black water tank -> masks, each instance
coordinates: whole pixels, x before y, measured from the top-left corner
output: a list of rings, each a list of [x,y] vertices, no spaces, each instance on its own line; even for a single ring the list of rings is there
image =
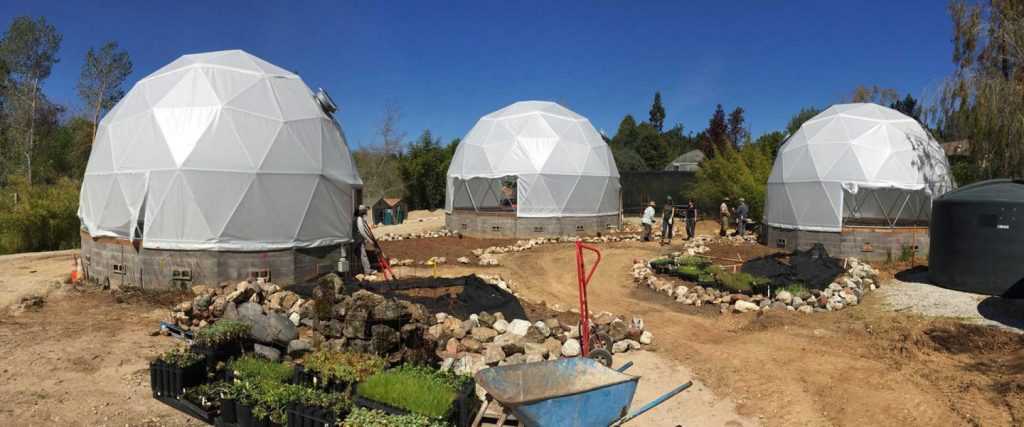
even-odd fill
[[[1002,180],[990,180],[966,186],[942,196],[933,202],[930,229],[929,270],[932,282],[945,287],[969,292],[1013,298],[1024,298],[1024,181]]]

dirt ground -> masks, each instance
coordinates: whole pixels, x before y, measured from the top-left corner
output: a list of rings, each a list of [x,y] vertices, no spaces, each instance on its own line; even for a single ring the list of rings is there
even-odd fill
[[[515,243],[520,239],[480,239],[468,237],[439,237],[435,238],[391,241],[380,243],[386,256],[393,259],[412,259],[418,261],[423,261],[433,256],[446,257],[448,263],[455,263],[458,257],[467,257],[475,262],[477,258],[472,254],[472,250],[492,246],[507,246]]]
[[[673,250],[648,243],[627,242],[601,245],[604,257],[590,288],[591,310],[638,315],[655,336],[652,351],[617,355],[616,365],[634,359],[638,365],[630,371],[643,377],[635,403],[642,403],[692,377],[698,385],[635,421],[630,425],[812,425],[918,425],[922,426],[1019,425],[1024,421],[1024,335],[1003,329],[893,310],[878,293],[867,296],[864,304],[834,313],[807,315],[776,311],[765,315],[719,315],[715,309],[701,310],[676,304],[660,294],[633,286],[629,272],[634,258],[647,258]],[[1,318],[0,331],[0,425],[188,425],[190,420],[148,397],[147,360],[176,343],[168,337],[149,337],[168,305],[134,298],[117,299],[103,291],[82,292],[51,286],[66,274],[70,253],[0,258],[0,277],[5,277],[0,294],[5,296],[37,291],[50,292],[42,308]],[[531,299],[573,308],[577,300],[573,252],[567,243],[499,256],[500,266],[483,269],[475,266],[451,265],[441,267],[440,274],[497,273],[512,280],[521,294]],[[429,270],[404,268],[398,274],[425,273]]]

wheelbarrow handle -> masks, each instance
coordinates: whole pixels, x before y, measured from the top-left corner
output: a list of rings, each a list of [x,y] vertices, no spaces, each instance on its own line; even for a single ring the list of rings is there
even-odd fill
[[[622,366],[616,369],[615,370],[621,373],[625,372],[628,369],[633,366],[634,363],[631,361],[629,361]]]
[[[630,413],[612,424],[614,426],[618,426],[650,410],[683,391],[692,386],[692,381],[690,381],[664,394],[635,411]]]

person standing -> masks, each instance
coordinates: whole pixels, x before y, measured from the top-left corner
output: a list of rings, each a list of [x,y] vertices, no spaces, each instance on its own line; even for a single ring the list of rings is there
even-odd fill
[[[356,241],[357,254],[360,258],[364,274],[373,274],[377,272],[372,268],[368,253],[376,252],[377,248],[377,242],[366,220],[367,208],[365,205],[359,205],[356,221],[356,233],[353,234]]]
[[[740,236],[744,236],[746,231],[746,225],[747,217],[749,213],[749,207],[745,202],[745,198],[739,198],[739,204],[736,210],[737,219],[738,223],[738,229],[737,234]]]
[[[695,227],[697,214],[697,210],[695,204],[692,199],[689,199],[685,209],[685,220],[686,224],[687,240],[689,240],[695,237]]]
[[[675,208],[672,204],[672,200],[671,196],[667,196],[666,202],[663,209],[663,222],[661,228],[662,234],[660,243],[662,245],[671,243],[673,235]]]
[[[728,205],[729,199],[728,197],[724,197],[722,202],[720,206],[720,236],[727,236],[727,228],[730,217],[730,210]]]
[[[652,232],[652,228],[654,223],[655,209],[655,202],[651,201],[648,206],[644,211],[641,221],[643,227],[642,240],[645,241],[650,241]]]

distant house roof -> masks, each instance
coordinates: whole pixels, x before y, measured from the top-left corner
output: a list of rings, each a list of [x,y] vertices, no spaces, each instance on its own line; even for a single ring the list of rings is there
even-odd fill
[[[705,155],[700,149],[694,149],[679,156],[668,164],[665,168],[666,171],[677,171],[696,172],[699,168],[699,163],[705,159]]]
[[[947,157],[957,155],[969,155],[970,141],[968,140],[959,140],[957,141],[953,141],[942,143],[941,145]]]
[[[383,198],[377,203],[382,202],[386,204],[386,205],[390,207],[394,207],[398,204],[402,202],[402,198]]]

